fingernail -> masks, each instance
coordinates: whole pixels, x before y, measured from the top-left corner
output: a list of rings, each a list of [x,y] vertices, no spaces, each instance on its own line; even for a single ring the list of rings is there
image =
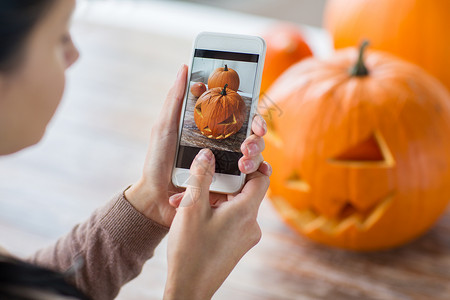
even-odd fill
[[[270,164],[266,162],[263,163],[265,164],[267,168],[267,172],[266,174],[267,176],[271,176],[272,172],[273,172],[272,168]]]
[[[169,198],[169,201],[172,201],[176,199],[179,195],[180,194],[173,194],[175,195],[171,195]]]
[[[251,143],[247,145],[247,149],[248,155],[252,156],[253,155],[259,152],[259,148],[257,144],[253,143]]]
[[[207,162],[211,161],[212,157],[212,152],[210,150],[206,149],[201,149],[197,156],[197,158],[198,160]]]
[[[265,133],[266,131],[267,133],[267,124],[263,117],[261,116],[259,116],[261,121],[262,127]]]
[[[244,162],[244,166],[245,170],[249,171],[253,169],[254,168],[254,164],[252,160],[245,160]]]

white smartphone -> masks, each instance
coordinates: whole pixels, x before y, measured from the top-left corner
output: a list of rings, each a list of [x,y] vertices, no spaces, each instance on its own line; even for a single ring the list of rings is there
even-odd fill
[[[238,167],[238,161],[243,155],[240,150],[241,143],[251,134],[251,122],[256,112],[266,48],[265,41],[261,37],[230,34],[204,32],[199,34],[195,40],[187,87],[181,115],[176,154],[172,177],[173,184],[178,187],[187,187],[189,180],[189,169],[194,158],[202,148],[208,148],[214,153],[216,162],[215,174],[209,190],[220,193],[234,193],[240,191],[245,181],[245,174],[241,173]]]

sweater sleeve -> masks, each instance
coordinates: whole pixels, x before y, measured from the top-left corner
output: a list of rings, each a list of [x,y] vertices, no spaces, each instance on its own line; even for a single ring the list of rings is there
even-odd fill
[[[140,273],[145,262],[153,256],[154,250],[168,231],[167,227],[161,225],[147,218],[135,209],[125,198],[124,192],[116,197],[105,206],[95,211],[87,221],[75,226],[70,233],[60,239],[53,245],[34,254],[29,260],[32,263],[61,272],[67,271],[75,262],[82,262],[71,279],[76,286],[88,296],[95,300],[112,299],[117,296],[121,287]]]

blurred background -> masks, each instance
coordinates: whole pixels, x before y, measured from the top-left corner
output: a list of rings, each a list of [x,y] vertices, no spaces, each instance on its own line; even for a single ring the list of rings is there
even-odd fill
[[[326,0],[242,0],[231,0],[227,1],[215,0],[186,0],[186,2],[198,3],[214,7],[221,8],[267,17],[309,25],[321,27],[322,25],[322,16]],[[135,0],[138,1],[146,1],[144,0]]]
[[[315,57],[329,57],[334,52],[330,36],[322,27],[325,0],[202,0],[180,1],[124,0],[78,0],[72,28],[73,39],[81,54],[80,60],[67,72],[67,86],[63,100],[42,141],[37,145],[12,155],[0,157],[0,231],[1,245],[19,257],[25,257],[40,248],[53,243],[76,224],[88,218],[92,211],[106,202],[139,178],[146,153],[149,134],[181,64],[189,64],[193,38],[201,31],[212,31],[261,35],[280,22],[288,22],[301,33]],[[321,245],[297,234],[285,224],[267,198],[261,205],[259,220],[263,234],[261,242],[244,257],[213,299],[343,299],[449,299],[450,291],[450,219],[447,214],[427,234],[407,245],[393,250],[374,253],[357,253]],[[123,300],[146,299],[162,299],[166,273],[166,238],[157,249],[154,257],[144,267],[142,274],[124,287],[118,298]]]

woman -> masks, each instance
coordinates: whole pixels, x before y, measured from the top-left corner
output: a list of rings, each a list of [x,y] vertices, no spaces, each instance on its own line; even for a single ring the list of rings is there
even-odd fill
[[[253,135],[245,140],[241,148],[243,155],[239,162],[239,169],[248,175],[246,184],[238,195],[221,195],[208,192],[214,170],[214,156],[208,148],[200,151],[191,166],[192,184],[182,193],[177,193],[170,180],[176,143],[179,117],[187,79],[187,68],[184,64],[179,71],[174,85],[167,96],[161,113],[151,132],[149,149],[141,179],[97,211],[85,222],[74,227],[72,231],[52,246],[38,252],[25,262],[21,262],[3,253],[0,259],[0,299],[35,299],[70,296],[81,299],[113,299],[118,293],[121,286],[138,275],[145,261],[149,259],[161,239],[168,233],[168,272],[164,299],[210,299],[243,255],[260,240],[261,233],[255,217],[268,186],[271,169],[261,156],[264,144],[262,137],[267,130],[263,118],[257,117],[252,122]],[[0,2],[0,155],[13,153],[36,143],[40,140],[61,99],[64,89],[64,71],[77,60],[79,55],[70,37],[68,25],[76,0],[6,0]],[[75,286],[67,285],[66,280]]]

